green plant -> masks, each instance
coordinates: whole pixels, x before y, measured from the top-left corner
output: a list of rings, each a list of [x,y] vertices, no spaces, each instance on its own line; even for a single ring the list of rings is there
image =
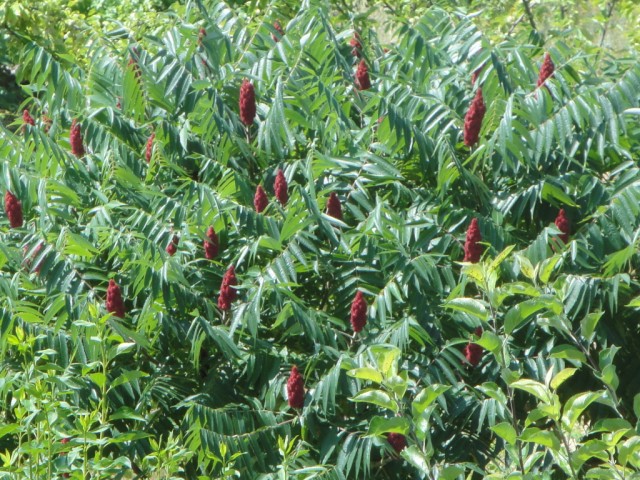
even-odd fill
[[[10,229],[10,218],[0,220],[0,445],[2,478],[130,478],[134,475],[162,478],[634,478],[640,469],[637,428],[640,412],[637,310],[640,306],[637,247],[640,229],[639,111],[640,69],[636,61],[595,57],[559,42],[496,40],[477,29],[483,20],[429,6],[418,19],[397,22],[397,43],[380,44],[374,32],[339,22],[328,2],[307,2],[298,9],[264,1],[241,6],[210,0],[177,5],[167,28],[142,37],[124,27],[91,34],[86,64],[37,39],[24,47],[16,76],[30,97],[24,104],[36,121],[17,129],[2,128],[1,186],[21,200],[23,222]],[[481,88],[483,101],[475,107],[473,142],[465,142],[465,115]],[[541,89],[536,87],[547,50],[556,65]],[[363,60],[372,81],[367,90],[353,75]],[[287,33],[274,43],[276,19]]]

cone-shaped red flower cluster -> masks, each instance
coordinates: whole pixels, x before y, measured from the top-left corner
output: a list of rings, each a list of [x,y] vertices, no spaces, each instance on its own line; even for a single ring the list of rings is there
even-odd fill
[[[23,224],[23,218],[22,207],[21,203],[16,196],[9,191],[7,191],[5,195],[5,211],[10,223],[10,228],[20,228]]]
[[[84,156],[85,152],[83,145],[83,141],[80,124],[76,123],[76,120],[74,119],[71,126],[70,133],[70,142],[72,153],[75,157],[80,157]]]
[[[254,86],[245,78],[240,89],[239,102],[240,118],[243,124],[248,126],[252,124],[256,115],[256,104]]]
[[[483,247],[480,243],[482,239],[477,219],[475,217],[471,222],[466,234],[466,238],[464,248],[465,255],[463,261],[467,262],[476,263],[479,261],[483,251]]]
[[[268,204],[268,199],[264,190],[262,186],[258,185],[254,197],[254,207],[256,212],[260,213],[264,211]]]
[[[274,34],[271,35],[273,40],[278,43],[280,39],[284,35],[284,31],[280,23],[276,20],[273,24],[273,28],[277,31],[278,35]]]
[[[108,312],[112,313],[116,316],[121,318],[125,318],[125,308],[121,293],[120,287],[116,283],[113,279],[111,279],[107,290],[106,301],[106,308]]]
[[[146,150],[145,154],[146,162],[149,163],[152,157],[154,143],[155,137],[155,133],[152,133],[149,137],[146,144]]]
[[[327,202],[327,214],[332,217],[337,219],[342,220],[342,212],[341,203],[336,193],[332,192]]]
[[[550,53],[545,53],[544,60],[539,72],[539,76],[537,82],[537,86],[539,87],[544,84],[547,79],[553,75],[555,68],[555,66],[549,54]]]
[[[392,432],[387,434],[387,440],[393,449],[399,454],[407,447],[407,444],[405,436],[401,434]]]
[[[479,345],[475,343],[469,342],[466,346],[463,353],[467,361],[473,366],[477,366],[480,362],[482,358],[483,354],[483,348]],[[475,331],[475,335],[479,337],[482,336],[483,331],[481,327],[478,327]]]
[[[173,256],[177,251],[177,247],[179,243],[179,237],[176,235],[174,235],[171,242],[166,248],[166,252],[171,256]]]
[[[367,65],[364,59],[362,59],[359,64],[355,76],[356,79],[355,83],[357,88],[361,90],[368,90],[371,86]]]
[[[570,223],[569,219],[566,216],[564,209],[560,209],[560,210],[555,220],[555,226],[563,233],[559,237],[565,244],[569,241],[569,237],[571,232]]]
[[[355,57],[360,58],[362,54],[362,45],[360,41],[360,37],[358,33],[354,32],[353,36],[349,43],[352,48],[351,54]]]
[[[218,237],[212,225],[207,230],[206,234],[207,240],[204,241],[204,245],[205,255],[206,259],[212,260],[218,255],[219,243]]]
[[[288,185],[285,177],[283,172],[280,168],[277,173],[276,178],[274,184],[274,190],[276,198],[281,204],[281,205],[285,206],[288,200]]]
[[[23,112],[22,119],[23,117],[23,122],[25,125],[28,124],[32,126],[36,125],[35,124],[33,117],[32,117],[27,109],[26,108]]]
[[[198,44],[201,48],[203,45],[203,40],[206,36],[206,31],[204,28],[200,28],[199,30],[198,39]]]
[[[367,322],[367,304],[362,292],[358,291],[355,296],[352,302],[351,308],[351,312],[350,321],[352,328],[355,333],[359,333],[363,329]]]
[[[304,407],[304,381],[296,366],[294,365],[291,370],[289,378],[287,382],[287,396],[289,407],[300,409]]]
[[[231,303],[237,298],[237,290],[234,288],[237,284],[237,280],[234,266],[230,266],[223,277],[218,301],[218,307],[223,310],[229,310],[231,307]]]
[[[483,118],[486,112],[486,108],[482,94],[482,89],[478,88],[475,96],[465,117],[464,126],[464,141],[465,145],[471,147],[478,141]]]

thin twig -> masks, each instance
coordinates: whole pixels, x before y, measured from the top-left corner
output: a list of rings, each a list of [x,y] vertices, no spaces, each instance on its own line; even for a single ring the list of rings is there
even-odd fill
[[[618,0],[611,0],[608,4],[608,10],[605,16],[605,20],[601,37],[599,44],[599,47],[596,58],[596,65],[599,61],[600,57],[603,47],[608,28],[610,21],[612,15],[616,4]]]
[[[538,31],[533,14],[529,0],[522,0],[524,7],[526,15],[532,27],[535,31]]]
[[[517,26],[518,25],[524,20],[525,16],[524,12],[513,24],[507,33],[507,36],[511,36],[511,35]]]

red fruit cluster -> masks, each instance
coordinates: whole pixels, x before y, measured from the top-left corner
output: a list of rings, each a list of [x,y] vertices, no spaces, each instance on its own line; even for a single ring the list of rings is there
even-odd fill
[[[210,226],[206,233],[207,240],[204,241],[205,259],[212,260],[218,255],[219,243],[218,237],[213,227],[214,226]]]
[[[25,125],[28,124],[32,126],[36,125],[35,124],[33,117],[32,117],[27,109],[26,108],[23,112],[22,119],[23,117],[23,122]]]
[[[545,53],[544,60],[539,72],[539,76],[537,82],[537,86],[539,87],[544,84],[547,79],[553,75],[555,68],[555,66],[549,54],[550,53]]]
[[[337,219],[342,220],[342,214],[341,203],[336,193],[332,192],[327,202],[327,214],[332,217]]]
[[[166,252],[171,256],[173,256],[177,251],[177,247],[179,243],[179,237],[176,235],[174,235],[171,242],[166,248]]]
[[[478,88],[475,96],[465,117],[464,126],[464,141],[465,145],[471,147],[479,140],[479,134],[482,124],[483,118],[486,112],[486,108],[482,94],[482,89]]]
[[[364,59],[362,59],[359,64],[355,76],[356,79],[355,83],[357,88],[361,90],[368,90],[371,86],[367,65]]]
[[[20,228],[23,224],[23,220],[22,207],[21,203],[16,196],[9,191],[7,191],[5,195],[5,211],[10,223],[10,228]]]
[[[223,277],[218,301],[218,307],[223,310],[229,310],[231,307],[231,303],[237,298],[237,290],[234,288],[237,284],[237,280],[234,266],[230,266]]]
[[[294,365],[291,370],[289,378],[287,382],[287,396],[289,407],[300,409],[304,407],[304,381],[296,366]]]
[[[79,158],[85,155],[85,151],[83,145],[83,141],[80,124],[76,123],[76,120],[74,119],[71,126],[70,133],[70,142],[72,154]]]
[[[256,212],[260,213],[264,211],[268,204],[268,199],[264,190],[262,186],[258,185],[254,197],[254,207]]]
[[[198,39],[198,44],[201,48],[203,45],[203,40],[206,36],[206,31],[204,28],[200,28],[199,30]]]
[[[463,261],[467,262],[476,263],[479,261],[483,251],[483,247],[480,243],[482,239],[477,219],[473,218],[467,230],[464,248],[465,255]]]
[[[245,78],[240,89],[239,102],[240,118],[243,124],[248,126],[252,124],[256,115],[256,104],[254,86]]]
[[[155,133],[152,133],[149,137],[146,144],[146,151],[145,155],[146,161],[149,164],[152,157],[154,143],[155,137]]]
[[[112,313],[116,316],[120,318],[124,318],[126,313],[124,303],[122,297],[120,288],[113,279],[111,279],[108,286],[106,298],[106,308],[108,312]]]
[[[387,441],[395,451],[399,454],[407,447],[407,442],[405,436],[401,434],[392,432],[387,434]]]
[[[276,198],[281,204],[281,205],[285,206],[288,200],[288,185],[285,177],[283,172],[280,168],[277,173],[276,178],[274,182],[274,190]]]
[[[555,226],[563,233],[559,237],[565,244],[569,241],[570,231],[571,231],[569,219],[566,216],[564,209],[560,209],[560,210],[555,220]]]
[[[276,30],[279,35],[271,34],[272,38],[275,42],[279,42],[280,38],[284,35],[284,31],[280,23],[276,20],[273,24],[273,28]]]
[[[480,345],[470,342],[466,346],[463,353],[467,361],[473,366],[477,366],[480,362],[482,358],[483,354],[483,349]],[[475,335],[479,337],[482,335],[483,331],[481,327],[478,327],[475,331]]]
[[[360,41],[360,37],[358,33],[354,31],[354,34],[352,38],[349,43],[352,48],[351,54],[355,57],[360,58],[362,54],[362,45]]]
[[[363,329],[367,322],[367,304],[362,292],[358,291],[355,296],[352,302],[351,308],[351,312],[350,321],[352,328],[355,333],[359,333]]]

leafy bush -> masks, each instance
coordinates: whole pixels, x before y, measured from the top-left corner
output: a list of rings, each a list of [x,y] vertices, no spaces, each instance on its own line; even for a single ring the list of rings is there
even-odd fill
[[[0,231],[0,346],[3,478],[128,478],[147,475],[163,478],[635,478],[640,467],[637,324],[640,290],[635,273],[640,225],[639,112],[640,68],[636,62],[600,60],[556,43],[545,48],[508,41],[493,45],[468,18],[431,7],[417,23],[400,25],[397,44],[382,46],[373,31],[360,31],[360,49],[350,44],[355,31],[336,22],[326,3],[310,2],[289,18],[268,5],[257,14],[214,0],[186,4],[182,21],[159,35],[139,37],[122,28],[91,36],[86,66],[34,42],[24,49],[17,78],[33,93],[26,106],[36,123],[3,130],[1,184],[20,202],[23,224],[12,227],[5,216]],[[553,74],[537,86],[546,52],[554,64]],[[477,141],[465,146],[465,116],[477,129]],[[480,87],[486,111],[468,113]],[[371,88],[362,88],[364,62]]]
[[[11,71],[18,62],[21,50],[29,41],[34,41],[60,56],[64,55],[77,62],[86,63],[87,46],[92,40],[92,35],[122,25],[132,30],[131,34],[135,37],[144,35],[154,29],[158,24],[156,12],[166,10],[172,2],[168,0],[84,0],[79,1],[41,0],[34,2],[27,2],[20,0],[0,0],[0,120],[4,115],[3,110],[15,110],[25,97],[16,82]]]

